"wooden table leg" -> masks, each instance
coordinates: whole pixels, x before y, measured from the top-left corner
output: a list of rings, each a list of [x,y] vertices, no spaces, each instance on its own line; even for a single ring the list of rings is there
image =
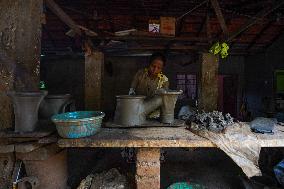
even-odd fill
[[[136,173],[135,177],[137,189],[149,189],[151,188],[156,189],[160,189],[160,148],[138,148],[137,150],[136,169]]]

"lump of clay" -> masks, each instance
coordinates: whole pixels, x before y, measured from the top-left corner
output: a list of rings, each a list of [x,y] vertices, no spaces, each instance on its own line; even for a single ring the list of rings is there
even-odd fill
[[[206,112],[198,113],[195,117],[194,122],[198,124],[199,129],[204,130],[202,129],[206,129],[215,132],[219,132],[223,131],[226,127],[234,123],[233,119],[229,113],[227,113],[224,117],[222,112],[214,111],[212,112],[204,113]]]
[[[103,173],[93,175],[93,174],[90,175],[85,178],[87,179],[82,180],[79,187],[76,189],[129,189],[126,178],[125,176],[121,175],[117,169],[113,168],[106,172],[101,172]]]

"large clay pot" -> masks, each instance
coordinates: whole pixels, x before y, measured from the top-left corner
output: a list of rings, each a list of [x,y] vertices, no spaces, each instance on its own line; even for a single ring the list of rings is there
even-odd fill
[[[48,92],[47,91],[29,92],[18,92],[12,91],[7,94],[12,98],[14,110],[15,118],[15,132],[31,132],[35,130],[38,120],[38,111],[40,103],[44,97],[45,96],[46,96]]]
[[[66,107],[70,105],[73,112],[75,109],[74,101],[72,100],[72,96],[69,94],[63,94],[61,95],[47,95],[41,103],[40,106],[39,110],[39,114],[40,118],[47,119],[51,118],[51,116],[59,113],[63,113],[66,112]]]

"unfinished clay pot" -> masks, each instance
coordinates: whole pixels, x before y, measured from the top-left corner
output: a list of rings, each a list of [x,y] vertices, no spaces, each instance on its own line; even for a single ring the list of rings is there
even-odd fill
[[[8,97],[9,95],[12,99],[14,109],[15,121],[15,132],[31,132],[35,130],[37,124],[38,118],[38,111],[40,103],[45,96],[46,96],[48,92],[47,91],[29,92],[22,92],[10,91],[12,92],[8,92]]]
[[[172,124],[174,121],[174,110],[178,95],[182,94],[182,91],[170,90],[160,90],[154,97],[146,99],[146,96],[132,95],[122,95],[116,96],[117,100],[117,103],[115,112],[114,123],[118,125],[122,125],[124,127],[128,127],[140,125],[144,124],[146,121],[146,116],[153,111],[160,107],[161,109],[161,122],[167,124]]]
[[[39,114],[40,118],[47,119],[51,118],[51,116],[60,113],[65,113],[66,111],[66,107],[69,106],[70,106],[70,111],[75,111],[75,107],[74,100],[72,100],[72,96],[69,94],[61,94],[57,95],[47,95],[42,101],[39,108]]]

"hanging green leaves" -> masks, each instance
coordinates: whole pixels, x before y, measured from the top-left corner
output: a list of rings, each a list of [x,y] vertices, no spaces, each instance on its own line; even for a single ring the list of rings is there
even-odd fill
[[[209,51],[211,53],[215,55],[220,55],[222,59],[223,58],[226,58],[228,56],[228,52],[229,48],[228,44],[224,42],[220,44],[221,43],[217,42],[213,44]]]

